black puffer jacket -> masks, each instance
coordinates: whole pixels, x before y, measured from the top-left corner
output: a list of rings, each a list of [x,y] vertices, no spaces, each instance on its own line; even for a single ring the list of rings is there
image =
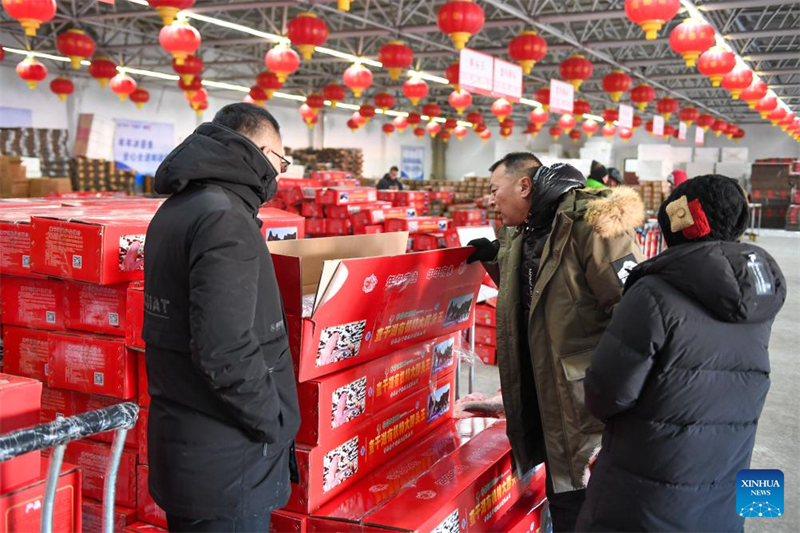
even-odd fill
[[[295,383],[282,306],[272,263],[256,217],[259,206],[275,192],[275,172],[259,148],[248,139],[225,127],[204,124],[169,155],[156,173],[156,191],[171,194],[149,225],[146,243],[144,340],[147,344],[146,362],[151,400],[148,433],[151,495],[166,512],[190,519],[238,518],[266,513],[286,503],[290,489],[290,462],[293,458],[292,443],[300,422]]]
[[[742,531],[744,520],[735,513],[737,471],[749,468],[759,418],[770,385],[769,342],[772,322],[786,299],[786,282],[777,264],[764,250],[748,244],[713,242],[677,246],[632,270],[626,285],[626,292],[593,356],[585,381],[586,406],[593,415],[607,422],[600,454],[593,470],[577,531]]]

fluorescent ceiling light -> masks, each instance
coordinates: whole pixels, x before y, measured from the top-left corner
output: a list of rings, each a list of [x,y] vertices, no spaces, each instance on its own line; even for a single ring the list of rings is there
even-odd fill
[[[447,85],[450,83],[447,79],[442,77],[429,74],[419,71],[409,70],[407,74],[410,77],[414,77],[437,83]]]
[[[3,47],[3,50],[7,52],[32,57],[48,59],[55,61],[66,62],[72,61],[66,57],[53,55],[45,53],[12,48],[7,47]]]
[[[537,101],[529,99],[524,98],[520,98],[519,103],[529,106],[538,108],[542,108],[544,104],[542,104]]]
[[[181,11],[178,16],[180,18],[197,20],[234,30],[275,42],[285,42],[289,41],[283,37],[278,35],[260,31],[249,27],[200,14],[193,13],[190,11]]]
[[[132,74],[156,78],[173,81],[177,81],[181,78],[176,75],[160,73],[161,72],[150,71],[127,67],[122,66],[118,66],[117,71],[124,74]]]
[[[337,108],[341,108],[350,110],[354,110],[356,111],[360,109],[360,106],[341,102],[337,104]]]
[[[581,116],[585,119],[590,119],[599,122],[603,122],[606,120],[602,117],[597,115],[591,114],[586,113]]]

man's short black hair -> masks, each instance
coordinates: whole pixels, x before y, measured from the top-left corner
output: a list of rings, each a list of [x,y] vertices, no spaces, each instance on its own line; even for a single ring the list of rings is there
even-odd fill
[[[280,134],[280,127],[276,119],[264,108],[248,103],[233,103],[225,106],[216,113],[212,123],[224,126],[233,130],[249,138],[256,136],[266,128],[271,128],[276,134]]]
[[[397,166],[393,166],[390,168],[390,172],[393,171],[399,171],[399,168]]]
[[[493,164],[489,169],[490,172],[493,172],[502,165],[505,165],[507,174],[514,178],[520,178],[531,169],[541,167],[543,163],[531,152],[513,152],[508,154]]]

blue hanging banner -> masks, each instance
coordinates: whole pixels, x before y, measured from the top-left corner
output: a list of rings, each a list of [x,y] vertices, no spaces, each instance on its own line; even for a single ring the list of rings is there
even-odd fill
[[[174,125],[165,123],[155,123],[123,119],[115,119],[114,150],[114,159],[119,167],[132,169],[139,173],[153,175],[161,163],[173,149],[175,145]]]
[[[412,146],[401,146],[401,177],[405,179],[420,180],[424,180],[424,170],[425,148]]]

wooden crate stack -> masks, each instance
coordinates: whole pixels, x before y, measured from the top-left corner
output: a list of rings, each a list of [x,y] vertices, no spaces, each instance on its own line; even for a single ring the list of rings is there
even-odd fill
[[[790,210],[792,189],[800,186],[800,173],[794,173],[796,159],[771,159],[767,160],[759,160],[752,166],[751,177],[751,202],[762,205],[762,228],[782,229],[786,227],[787,221],[791,214]]]
[[[317,170],[337,170],[351,172],[357,179],[363,177],[363,153],[361,149],[323,149],[319,150],[313,149],[292,150],[291,148],[286,148],[286,155],[291,157],[296,164],[302,165],[306,166],[306,172]]]
[[[668,181],[640,181],[637,189],[642,197],[644,202],[646,211],[651,212],[657,212],[662,204],[668,197],[671,191],[671,186]]]
[[[109,190],[109,186],[112,174],[116,173],[116,164],[111,161],[79,157],[70,161],[70,176],[74,190],[84,192],[92,192],[105,191]]]
[[[49,178],[67,177],[69,173],[69,162],[68,131],[64,129],[14,128],[0,128],[0,153],[11,156],[32,157],[39,158],[42,177]]]

